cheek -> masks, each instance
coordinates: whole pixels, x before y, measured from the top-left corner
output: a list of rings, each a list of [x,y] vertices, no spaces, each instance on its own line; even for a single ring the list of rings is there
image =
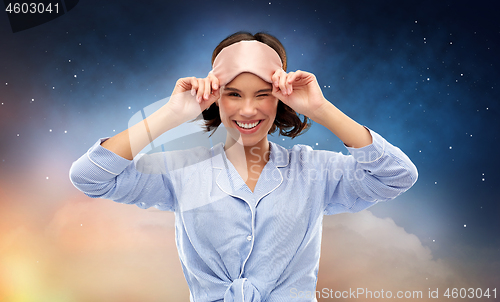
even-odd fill
[[[265,103],[265,104],[263,107],[263,108],[267,114],[267,115],[274,116],[275,116],[277,112],[278,101],[277,99],[275,100],[271,100]]]
[[[229,117],[227,116],[230,116],[234,110],[233,106],[231,106],[231,102],[226,101],[228,100],[223,100],[222,97],[219,101],[219,106],[218,104],[219,110],[219,114],[222,121],[223,121]]]

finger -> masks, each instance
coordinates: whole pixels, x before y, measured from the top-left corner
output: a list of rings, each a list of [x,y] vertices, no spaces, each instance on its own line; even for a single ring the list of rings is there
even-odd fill
[[[282,68],[278,69],[273,73],[272,78],[271,76],[272,82],[274,87],[279,87],[279,80],[281,72],[283,72]]]
[[[219,81],[217,77],[211,73],[210,72],[208,78],[210,79],[211,83],[212,91],[220,89],[219,88]]]
[[[203,78],[204,85],[204,89],[203,96],[204,100],[208,100],[209,97],[211,93],[211,81],[208,77],[204,79]]]
[[[216,90],[214,91],[213,91],[209,98],[209,105],[210,105],[214,102],[218,100],[220,97],[220,90]]]
[[[293,89],[293,81],[291,79],[294,77],[295,73],[293,72],[289,72],[287,76],[287,78],[285,82],[286,88],[286,92],[289,96],[292,93]]]
[[[188,90],[191,85],[190,82],[190,78],[179,78],[176,83],[176,87],[180,87],[180,88]]]
[[[197,79],[198,87],[196,98],[199,104],[200,103],[201,103],[203,96],[205,86],[205,82],[201,79]]]
[[[197,91],[199,87],[197,79],[194,77],[190,77],[189,80],[191,88],[191,92],[192,96],[195,96]]]
[[[302,74],[302,71],[298,70],[292,73],[291,71],[291,73],[292,75],[288,78],[288,82],[291,83],[300,79]]]
[[[287,77],[286,73],[284,73],[280,75],[279,80],[279,87],[283,95],[287,95],[286,79]]]
[[[281,100],[284,100],[285,98],[284,94],[282,92],[278,86],[274,86],[273,84],[272,91],[272,95]]]

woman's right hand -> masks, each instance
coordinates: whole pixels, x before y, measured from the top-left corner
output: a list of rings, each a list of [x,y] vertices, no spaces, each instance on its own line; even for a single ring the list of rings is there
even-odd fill
[[[210,73],[207,78],[201,79],[192,77],[179,79],[168,102],[159,109],[151,114],[147,118],[103,142],[101,145],[105,148],[126,159],[131,160],[146,146],[150,144],[158,137],[167,131],[176,127],[183,123],[194,119],[199,116],[201,112],[207,108],[218,99],[220,95],[218,79]]]
[[[199,78],[191,77],[181,78],[177,81],[174,89],[167,106],[177,114],[182,116],[186,116],[188,120],[197,117],[202,111],[206,109],[212,104],[220,98],[219,80],[210,72],[206,78]]]

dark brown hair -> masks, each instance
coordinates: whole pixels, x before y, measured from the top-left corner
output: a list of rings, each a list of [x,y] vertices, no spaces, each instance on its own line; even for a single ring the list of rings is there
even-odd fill
[[[309,119],[305,116],[302,122],[297,113],[290,107],[279,100],[278,104],[276,117],[273,124],[268,133],[268,134],[272,134],[279,128],[279,135],[287,136],[293,138],[301,134],[307,130],[310,125]],[[256,40],[266,44],[275,50],[281,59],[283,66],[283,70],[286,71],[287,65],[287,59],[285,49],[278,39],[269,34],[260,32],[253,35],[248,32],[238,32],[229,36],[219,43],[219,44],[214,50],[212,56],[212,64],[217,56],[223,48],[238,42],[246,40]],[[214,132],[221,123],[218,106],[214,103],[206,110],[202,112],[203,117],[205,121],[206,132]]]

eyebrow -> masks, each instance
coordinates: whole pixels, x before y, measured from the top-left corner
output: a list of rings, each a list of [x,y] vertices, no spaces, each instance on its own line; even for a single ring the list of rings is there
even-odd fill
[[[265,92],[272,92],[272,89],[268,88],[264,89],[262,89],[257,91],[255,94],[257,94]],[[242,92],[239,89],[231,87],[226,87],[225,90],[228,90],[238,92]]]

